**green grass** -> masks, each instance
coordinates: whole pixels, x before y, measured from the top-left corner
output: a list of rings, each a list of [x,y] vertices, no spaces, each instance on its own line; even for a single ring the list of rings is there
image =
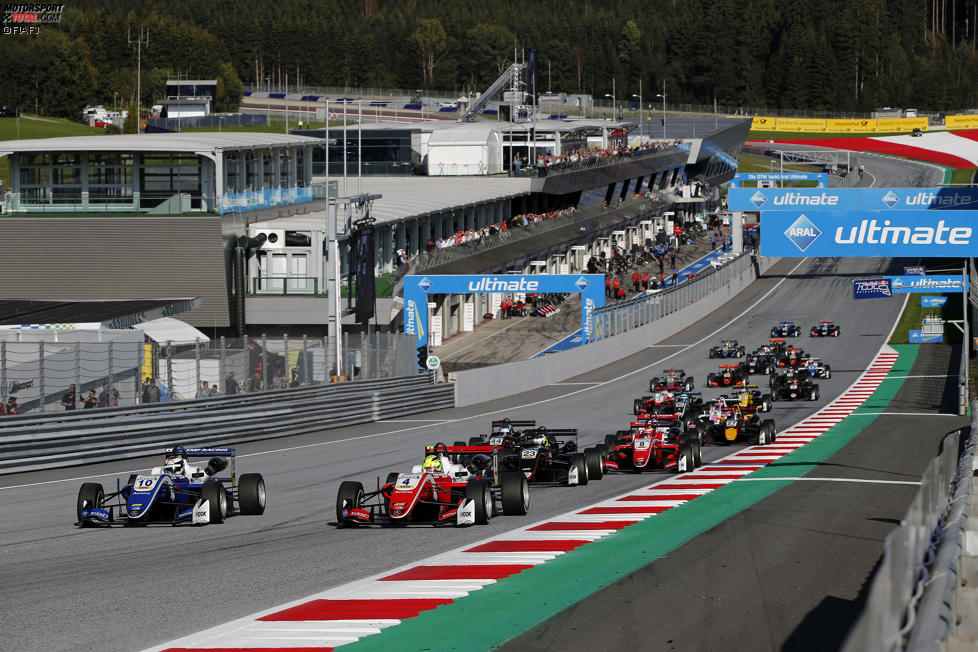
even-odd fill
[[[953,185],[971,185],[973,184],[976,172],[978,172],[978,168],[964,168],[953,170],[950,175],[950,179],[945,183]]]
[[[956,320],[961,319],[962,311],[962,298],[960,293],[952,293],[948,295],[938,294],[919,294],[915,293],[909,295],[910,297],[888,344],[909,344],[909,330],[920,330],[924,316],[936,316],[948,320]],[[925,308],[921,306],[921,299],[925,296],[948,296],[948,303],[942,308]],[[947,323],[944,329],[944,343],[955,344],[960,342],[962,335],[959,329],[955,325]]]

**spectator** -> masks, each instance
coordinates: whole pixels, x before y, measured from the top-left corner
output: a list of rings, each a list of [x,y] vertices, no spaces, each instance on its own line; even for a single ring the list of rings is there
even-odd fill
[[[218,396],[220,393],[218,387],[216,383],[212,383],[214,384],[211,384],[210,392],[209,392],[211,397]]]
[[[74,384],[70,384],[68,389],[61,400],[61,405],[65,407],[65,410],[72,410],[76,409],[76,387]]]
[[[197,399],[209,398],[211,396],[211,392],[209,384],[205,379],[201,385],[198,389],[196,395]]]
[[[262,376],[260,371],[255,370],[250,380],[248,391],[255,392],[262,391],[263,387]]]
[[[673,267],[672,276],[672,285],[675,286],[678,284],[678,270],[674,268]]]
[[[229,372],[225,378],[225,395],[233,395],[238,393],[238,384],[234,376],[234,372]]]
[[[10,396],[5,407],[5,413],[8,415],[15,415],[20,413],[21,404],[16,402],[16,396]],[[0,406],[0,414],[3,414],[4,406]]]
[[[711,241],[712,245],[712,249],[711,250],[715,251],[716,247],[717,239],[716,235],[713,235]]]
[[[632,276],[633,282],[633,292],[635,293],[639,292],[641,283],[641,278],[638,272],[634,271]]]
[[[298,366],[291,368],[291,380],[290,387],[298,387],[300,384],[298,377]]]
[[[86,409],[90,409],[95,408],[98,404],[98,398],[94,389],[91,389],[87,395],[83,399],[83,407]]]
[[[97,407],[103,408],[101,407],[117,406],[120,393],[116,388],[110,388],[110,384],[104,384],[102,390],[99,394]]]
[[[642,273],[642,285],[644,290],[650,290],[650,275],[647,270]]]
[[[160,391],[154,379],[150,377],[147,377],[146,381],[144,381],[141,399],[141,403],[155,403],[159,402],[160,396]]]

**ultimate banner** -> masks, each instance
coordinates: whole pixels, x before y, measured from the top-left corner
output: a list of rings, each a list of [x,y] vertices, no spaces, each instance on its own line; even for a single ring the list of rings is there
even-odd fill
[[[971,210],[978,209],[978,188],[774,188],[758,189],[750,188],[731,188],[728,195],[728,208],[733,211],[804,210],[865,210],[872,211]]]

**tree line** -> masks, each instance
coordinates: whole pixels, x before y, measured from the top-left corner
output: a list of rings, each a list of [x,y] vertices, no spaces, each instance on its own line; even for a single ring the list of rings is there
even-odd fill
[[[86,102],[136,104],[136,50],[127,40],[141,29],[149,32],[149,45],[142,50],[142,107],[162,97],[166,78],[218,78],[218,111],[235,110],[243,83],[265,85],[415,88],[456,92],[481,91],[514,59],[514,51],[538,50],[538,90],[603,96],[614,90],[619,101],[634,102],[641,82],[644,103],[654,104],[664,85],[669,103],[863,112],[882,106],[902,106],[941,112],[978,106],[978,0],[875,0],[790,3],[768,0],[276,0],[185,1],[163,5],[118,3],[108,0],[77,0],[66,7],[61,25],[44,25],[37,36],[4,36],[0,41],[0,104],[45,114],[75,117]]]

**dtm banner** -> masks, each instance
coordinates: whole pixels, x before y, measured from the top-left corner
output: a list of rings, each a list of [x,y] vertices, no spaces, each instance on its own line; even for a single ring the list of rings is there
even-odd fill
[[[853,281],[853,299],[859,299],[890,298],[893,294],[890,281],[887,277],[880,279],[865,279]]]
[[[890,276],[884,277],[890,281],[893,293],[899,294],[914,293],[959,293],[968,291],[968,276],[957,275],[949,276],[932,275],[928,276],[914,276]]]
[[[824,188],[828,186],[828,173],[813,173],[793,172],[775,173],[771,173],[739,173],[735,174],[733,179],[730,183],[730,188],[740,188],[744,182],[771,181],[787,181],[791,182],[802,181],[817,181],[817,188]]]
[[[938,297],[932,296],[921,296],[921,307],[944,307],[947,303],[949,297],[943,296]]]
[[[410,275],[404,277],[404,333],[417,335],[417,346],[425,346],[429,340],[427,294],[483,294],[487,293],[514,294],[555,293],[565,294],[576,293],[581,295],[583,337],[585,343],[589,341],[593,332],[593,311],[605,304],[604,274],[572,274],[568,275],[434,275],[422,276]]]
[[[934,210],[955,210],[978,209],[978,188],[834,188],[830,189],[810,188],[731,188],[728,197],[728,209],[735,211],[783,210],[802,209],[835,210],[907,211]]]
[[[911,343],[941,343],[943,340],[943,333],[930,334],[932,333],[923,334],[921,330],[908,330],[908,341]]]
[[[973,211],[943,211],[938,214],[927,211],[901,211],[885,212],[863,211],[764,211],[761,217],[761,255],[766,256],[789,257],[978,257],[978,237],[975,232],[975,220]]]

